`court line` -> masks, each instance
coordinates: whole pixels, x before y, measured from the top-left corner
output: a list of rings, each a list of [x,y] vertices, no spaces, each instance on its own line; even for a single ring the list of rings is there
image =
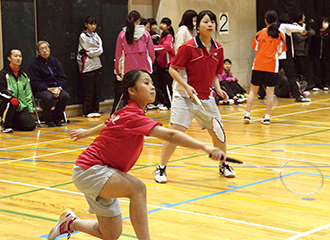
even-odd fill
[[[84,146],[83,148],[71,150],[58,152],[54,153],[46,154],[42,155],[34,156],[18,159],[12,160],[10,161],[0,162],[0,165],[3,164],[13,163],[19,161],[21,161],[29,159],[33,159],[43,157],[56,155],[64,153],[74,152],[75,151],[87,149]]]
[[[298,234],[298,235],[285,239],[286,240],[294,240],[305,236],[310,235],[317,232],[321,231],[325,229],[330,228],[330,224],[328,224],[323,226],[322,226],[318,228],[316,228],[306,232]]]
[[[199,200],[214,196],[219,195],[223,193],[233,191],[233,189],[229,189],[229,190],[222,191],[217,193],[209,194],[202,197],[197,198],[178,203],[174,204],[168,205],[165,207],[159,206],[157,205],[147,204],[148,207],[152,207],[156,209],[148,211],[148,214],[159,211],[164,210],[179,212],[194,215],[217,219],[232,222],[243,224],[247,225],[260,227],[262,228],[274,230],[296,234],[300,234],[300,232],[269,226],[261,224],[254,223],[233,219],[227,218],[211,215],[193,212],[184,210],[176,209],[172,208],[174,207]],[[34,187],[42,189],[62,192],[74,194],[79,195],[83,195],[83,193],[65,190],[54,188],[46,187],[35,185],[10,181],[0,179],[0,182],[10,183],[13,184],[27,186]],[[235,188],[235,190],[250,186],[251,184],[249,184],[244,186]],[[120,199],[119,201],[122,202],[129,203],[129,201]],[[124,217],[123,220],[127,220],[131,217],[127,216],[129,217]],[[259,184],[257,182],[251,185]],[[266,181],[270,181],[273,179],[270,179]],[[265,181],[262,181],[259,183],[263,182]]]

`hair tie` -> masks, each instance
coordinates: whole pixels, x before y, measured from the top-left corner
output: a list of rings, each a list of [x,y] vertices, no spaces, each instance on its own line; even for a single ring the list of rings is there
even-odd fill
[[[136,20],[132,17],[130,18],[134,21]]]

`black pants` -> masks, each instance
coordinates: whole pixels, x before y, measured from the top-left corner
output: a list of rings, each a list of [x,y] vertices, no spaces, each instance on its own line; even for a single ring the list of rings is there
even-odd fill
[[[111,115],[117,110],[117,106],[119,103],[119,101],[121,97],[120,89],[121,83],[121,81],[118,81],[116,77],[115,79],[114,86],[115,97],[114,95],[114,101],[111,113],[109,114]]]
[[[58,123],[63,119],[63,112],[64,112],[70,98],[69,94],[64,90],[60,90],[62,91],[57,99],[55,99],[52,93],[48,91],[41,91],[34,94],[35,98],[41,99],[41,106],[43,110],[43,117],[46,123],[47,124],[51,122]],[[52,113],[51,109],[55,104],[55,108]]]
[[[18,107],[13,106],[10,102],[9,108],[6,114],[6,116],[3,116],[5,110],[7,106],[7,102],[3,101],[0,105],[0,116],[5,117],[5,121],[3,127],[6,128],[11,128],[22,131],[31,131],[35,129],[36,125],[35,126],[35,121],[29,112],[27,108],[24,109],[19,112],[17,112]]]
[[[310,60],[309,56],[299,56],[295,55],[294,60],[295,65],[296,69],[296,73],[305,76],[306,80],[308,84],[307,90],[311,89],[316,86],[315,85],[313,77],[313,69],[312,64]]]
[[[284,59],[279,61],[280,65],[280,69],[283,67],[285,74],[289,82],[289,88],[291,92],[291,94],[295,99],[299,99],[301,94],[300,93],[299,88],[296,82],[297,80],[295,66],[294,62],[292,58],[287,58],[289,59]]]
[[[323,87],[329,87],[329,66],[330,62],[328,58],[323,58],[321,59],[317,57],[313,57],[312,59],[314,72],[314,81],[316,85],[316,87],[323,89]]]
[[[101,69],[97,69],[97,70],[85,73],[82,74],[82,79],[84,96],[83,109],[83,113],[84,115],[88,115],[90,113],[98,113],[99,111],[99,106],[101,91]]]
[[[172,91],[172,87],[173,79],[169,73],[168,70],[168,68],[163,68],[158,66],[157,72],[158,80],[158,89],[159,89],[161,93],[159,94],[163,94],[164,98],[164,102],[162,102],[169,110],[171,107],[171,102],[170,100],[172,95],[173,95]]]

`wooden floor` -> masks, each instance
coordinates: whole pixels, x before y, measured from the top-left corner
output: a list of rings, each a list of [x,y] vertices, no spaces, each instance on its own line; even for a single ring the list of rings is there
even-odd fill
[[[296,195],[286,190],[282,185],[277,173],[258,168],[232,164],[238,176],[231,180],[219,175],[217,163],[209,160],[207,155],[202,152],[182,148],[178,148],[172,158],[168,167],[168,184],[157,184],[154,180],[154,171],[160,157],[162,142],[152,138],[146,138],[144,150],[139,160],[130,173],[140,179],[146,184],[148,192],[148,213],[151,235],[153,240],[167,240],[254,239],[276,240],[291,239],[330,239],[330,165],[320,166],[325,177],[324,187],[319,193],[308,196]],[[71,123],[64,127],[48,128],[39,128],[32,132],[16,132],[12,134],[0,134],[0,213],[0,240],[27,240],[45,239],[61,212],[69,206],[80,218],[95,219],[94,215],[88,214],[88,206],[84,197],[73,185],[71,177],[71,170],[76,157],[93,141],[93,137],[75,142],[69,139],[69,130],[74,129],[91,127],[107,119],[109,112],[99,120],[80,117],[70,118]],[[271,125],[265,126],[259,123],[265,112],[265,107],[262,101],[256,100],[252,113],[251,124],[245,125],[242,121],[246,105],[219,106],[227,136],[228,148],[228,156],[263,166],[278,168],[289,158],[299,158],[330,163],[330,93],[320,92],[311,96],[312,103],[297,103],[290,99],[280,99],[278,108],[272,111]],[[123,233],[120,239],[136,239],[134,232],[129,219],[127,199],[121,199],[123,222]],[[151,110],[147,115],[169,127],[170,111]],[[210,142],[210,138],[206,132],[200,130],[196,122],[193,122],[187,133],[205,142]],[[83,233],[78,233],[71,236],[72,240],[85,239],[96,239]]]

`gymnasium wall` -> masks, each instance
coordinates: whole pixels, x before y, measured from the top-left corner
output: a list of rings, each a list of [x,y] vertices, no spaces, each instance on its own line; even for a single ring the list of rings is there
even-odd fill
[[[252,41],[256,31],[256,0],[247,0],[243,1],[239,0],[159,0],[132,0],[130,8],[139,11],[144,18],[153,17],[157,20],[158,24],[162,17],[168,17],[172,20],[172,24],[175,31],[177,30],[178,25],[185,10],[189,9],[193,9],[198,12],[207,9],[213,11],[219,19],[219,12],[229,12],[229,35],[219,35],[214,38],[224,47],[225,58],[229,58],[233,61],[232,72],[238,78],[242,86],[248,88],[250,83],[251,69],[254,56],[254,51],[251,47]],[[152,11],[150,11],[150,4],[152,4]]]

